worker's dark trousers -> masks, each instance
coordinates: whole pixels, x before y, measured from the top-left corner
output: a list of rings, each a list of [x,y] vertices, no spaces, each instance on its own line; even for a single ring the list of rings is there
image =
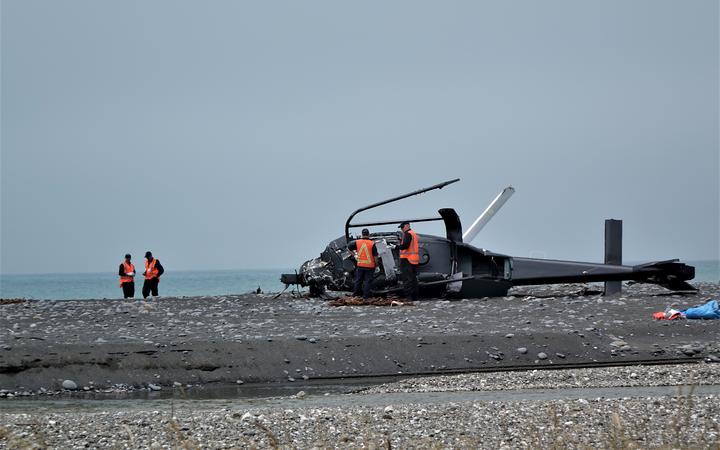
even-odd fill
[[[407,259],[403,258],[400,258],[400,268],[403,279],[404,294],[406,298],[412,301],[417,300],[418,294],[417,265],[409,263]]]
[[[158,288],[159,278],[154,278],[152,279],[146,279],[143,285],[142,292],[143,298],[147,298],[151,292],[153,296],[158,296]]]
[[[126,282],[122,284],[122,287],[124,298],[133,298],[135,294],[135,286],[134,282]]]
[[[357,267],[355,272],[354,291],[354,295],[359,296],[362,292],[363,298],[367,299],[370,295],[370,287],[372,279],[374,273],[374,269],[367,268]]]

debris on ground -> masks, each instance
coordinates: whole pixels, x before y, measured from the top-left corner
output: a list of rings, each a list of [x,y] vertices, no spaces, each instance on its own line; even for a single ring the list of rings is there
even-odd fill
[[[327,304],[330,306],[364,306],[368,305],[375,306],[411,306],[414,304],[410,301],[400,300],[400,299],[391,297],[385,298],[372,297],[372,298],[365,299],[361,297],[351,296],[345,296],[334,299]]]

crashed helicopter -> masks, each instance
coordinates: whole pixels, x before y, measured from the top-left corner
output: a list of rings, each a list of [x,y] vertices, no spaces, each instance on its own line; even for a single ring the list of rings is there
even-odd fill
[[[514,192],[512,186],[503,190],[464,233],[457,212],[451,208],[441,208],[435,217],[387,220],[361,223],[352,223],[356,215],[362,212],[430,191],[443,188],[460,180],[454,179],[356,209],[346,220],[344,235],[330,242],[320,256],[305,262],[295,274],[281,274],[281,282],[287,286],[296,285],[309,288],[311,296],[320,296],[326,291],[352,291],[356,265],[355,254],[347,248],[351,240],[350,229],[395,224],[406,221],[414,224],[433,221],[444,221],[446,233],[445,237],[418,233],[419,239],[420,262],[417,271],[420,297],[478,298],[482,297],[505,296],[512,286],[570,283],[631,281],[656,284],[675,291],[696,290],[687,281],[694,278],[694,268],[674,259],[631,266],[618,264],[610,264],[515,257],[493,252],[469,245],[473,239]],[[373,295],[384,295],[403,291],[399,270],[399,254],[395,246],[399,244],[400,234],[393,232],[375,232],[370,235],[378,250],[379,261],[371,285]]]

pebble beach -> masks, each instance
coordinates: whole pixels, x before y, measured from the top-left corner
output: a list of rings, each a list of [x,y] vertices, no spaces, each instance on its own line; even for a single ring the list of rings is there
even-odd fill
[[[393,448],[576,448],[599,447],[634,448],[717,448],[720,429],[720,324],[716,321],[652,321],[652,312],[695,305],[719,296],[718,283],[698,283],[699,292],[683,295],[644,285],[627,286],[620,296],[602,297],[581,284],[514,289],[508,297],[454,301],[428,300],[402,307],[332,306],[326,301],[290,295],[257,295],[162,298],[154,302],[124,301],[4,301],[0,323],[0,448]],[[281,385],[283,394],[265,397],[248,394],[253,386]],[[233,395],[212,396],[213,388],[233,386]],[[337,386],[324,391],[311,383],[333,379]],[[353,379],[346,390],[336,387]]]

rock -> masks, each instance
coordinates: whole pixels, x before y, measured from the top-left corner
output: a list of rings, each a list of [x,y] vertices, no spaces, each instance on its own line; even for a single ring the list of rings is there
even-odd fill
[[[566,355],[562,353],[557,352],[556,355],[558,358],[565,359],[566,357]]]
[[[296,395],[295,393],[295,397],[299,399],[302,399],[306,397],[306,395],[305,391],[299,391]]]
[[[307,340],[307,337],[305,336],[299,335],[301,336],[296,336],[295,339],[298,340],[303,341]]]
[[[244,421],[249,421],[253,419],[255,417],[249,412],[247,412],[241,416],[241,420]]]
[[[610,343],[610,346],[614,347],[619,348],[627,347],[628,346],[627,342],[617,339],[619,340],[615,340]]]
[[[62,383],[62,385],[63,389],[72,390],[76,390],[78,387],[76,383],[74,381],[70,380],[64,380]]]
[[[524,347],[520,347],[516,349],[517,352],[521,354],[527,354],[528,350],[528,349]]]
[[[238,379],[237,381],[236,379],[236,384],[240,385],[244,384],[244,381],[242,379]]]
[[[702,353],[705,349],[704,346],[700,345],[696,345],[688,344],[689,345],[684,345],[677,348],[682,352],[682,353],[688,356],[693,356],[696,354]]]
[[[543,352],[541,352],[537,354],[537,358],[540,360],[544,360],[548,358],[547,354]]]
[[[173,381],[173,386],[176,387],[181,387],[182,385],[182,383],[175,381],[174,383]]]
[[[514,336],[514,334],[513,333],[509,333],[505,335],[505,338],[513,338]]]
[[[153,391],[158,391],[162,389],[162,387],[158,385],[150,383],[149,382],[148,387],[149,389]]]

